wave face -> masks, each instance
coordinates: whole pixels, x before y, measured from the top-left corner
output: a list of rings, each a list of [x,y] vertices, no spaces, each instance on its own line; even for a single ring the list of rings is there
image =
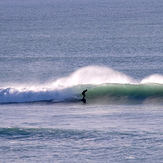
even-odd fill
[[[114,103],[130,103],[128,104],[142,103],[146,102],[147,103],[163,103],[163,85],[157,84],[105,84],[95,87],[88,92],[87,95],[88,100],[92,101],[93,99],[94,103],[96,101],[99,103],[103,102]]]
[[[163,77],[162,75],[156,74],[152,75],[141,80],[139,83],[130,77],[120,72],[111,69],[106,67],[96,66],[89,66],[81,68],[70,75],[66,77],[61,78],[57,80],[53,83],[41,86],[19,86],[0,88],[0,103],[19,103],[38,102],[42,101],[59,102],[77,102],[82,98],[81,93],[84,89],[88,89],[88,92],[86,92],[86,98],[88,103],[97,103],[95,102],[101,103],[106,102],[108,103],[127,102],[131,103],[136,102],[163,102],[163,85],[162,81]]]

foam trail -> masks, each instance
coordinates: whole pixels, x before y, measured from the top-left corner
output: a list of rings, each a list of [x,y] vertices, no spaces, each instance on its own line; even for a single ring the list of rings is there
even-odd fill
[[[99,66],[89,66],[81,68],[70,75],[71,76],[61,78],[57,80],[54,84],[55,86],[59,86],[59,85],[68,87],[74,85],[92,84],[96,85],[106,83],[119,83],[123,84],[128,83],[132,83],[133,81],[134,80],[130,77],[120,72],[114,70],[107,67]]]

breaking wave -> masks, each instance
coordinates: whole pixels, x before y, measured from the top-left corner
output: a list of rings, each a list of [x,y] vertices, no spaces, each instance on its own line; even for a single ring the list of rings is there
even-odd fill
[[[163,75],[155,74],[145,78],[139,83],[130,77],[122,73],[106,67],[96,66],[90,66],[84,67],[79,69],[70,75],[66,77],[61,78],[50,84],[41,86],[29,86],[10,87],[0,88],[0,104],[7,103],[19,103],[38,102],[42,101],[59,102],[77,102],[82,98],[81,93],[84,89],[88,89],[88,92],[86,92],[86,98],[88,103],[101,103],[106,102],[108,103],[127,102],[131,103],[136,102],[163,102]]]

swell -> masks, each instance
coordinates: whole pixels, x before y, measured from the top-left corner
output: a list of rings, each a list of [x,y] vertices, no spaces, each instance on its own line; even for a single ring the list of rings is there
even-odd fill
[[[8,128],[0,128],[0,139],[14,140],[49,140],[56,139],[54,140],[60,139],[58,140],[63,139],[67,141],[68,139],[71,140],[83,140],[81,139],[90,140],[96,139],[100,140],[104,139],[108,139],[108,135],[109,136],[113,137],[122,135],[123,136],[133,136],[138,134],[136,133],[131,132],[111,131],[93,130],[86,130],[70,129],[66,129],[48,128],[33,128],[15,127],[10,127]]]
[[[62,129],[44,128],[26,128],[12,127],[10,128],[0,128],[0,138],[7,139],[24,139],[29,140],[27,139],[38,140],[55,139],[87,139],[92,137],[93,135],[91,134],[96,134],[96,132],[89,131],[83,130],[66,129]]]

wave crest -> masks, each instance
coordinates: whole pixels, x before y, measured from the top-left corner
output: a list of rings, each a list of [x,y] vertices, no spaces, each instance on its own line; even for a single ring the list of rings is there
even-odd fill
[[[145,78],[140,82],[142,83],[154,83],[163,84],[163,75],[158,74],[154,74],[152,75],[151,75]]]

